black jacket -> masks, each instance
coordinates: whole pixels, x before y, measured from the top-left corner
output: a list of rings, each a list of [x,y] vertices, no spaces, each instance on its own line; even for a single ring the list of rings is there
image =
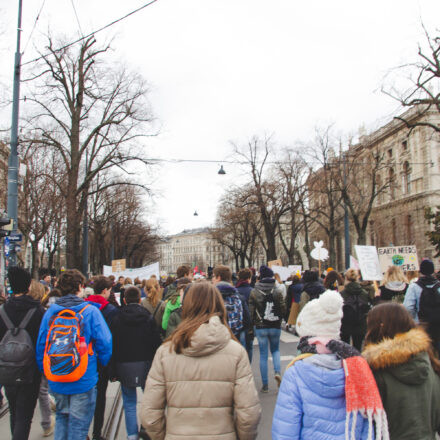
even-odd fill
[[[4,306],[6,313],[14,325],[18,326],[24,318],[27,313],[32,307],[37,309],[34,313],[26,329],[30,336],[35,347],[37,341],[41,322],[45,311],[39,302],[33,299],[28,295],[22,295],[20,296],[13,296],[9,299],[7,301]],[[0,340],[2,339],[7,331],[7,327],[0,317]]]
[[[120,310],[119,314],[114,317],[110,327],[113,337],[113,362],[124,362],[151,361],[154,357],[156,350],[161,344],[161,340],[158,329],[152,316],[146,309],[139,304],[129,304]]]

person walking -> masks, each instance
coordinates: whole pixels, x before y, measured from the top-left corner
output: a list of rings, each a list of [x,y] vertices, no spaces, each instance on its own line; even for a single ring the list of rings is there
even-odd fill
[[[51,407],[53,405],[53,398],[49,394],[48,383],[47,378],[42,374],[39,395],[38,399],[41,416],[41,426],[43,430],[43,436],[47,437],[53,434],[55,425],[55,419],[53,415]],[[30,296],[41,304],[44,297],[51,292],[46,292],[46,286],[36,280],[32,280],[29,291],[29,296]]]
[[[219,265],[214,268],[213,273],[212,282],[220,292],[223,298],[228,316],[228,323],[232,331],[239,341],[245,346],[245,334],[250,329],[251,325],[249,310],[247,303],[244,297],[241,297],[237,290],[232,283],[232,272],[230,268],[222,265]]]
[[[113,337],[113,354],[111,362],[111,379],[120,381],[124,408],[127,440],[138,440],[139,427],[137,419],[137,387],[144,389],[146,378],[157,349],[162,343],[158,328],[153,317],[145,308],[140,305],[141,299],[140,290],[136,287],[129,287],[125,292],[124,300],[126,305],[110,324]]]
[[[55,398],[56,404],[56,419],[54,440],[84,440],[87,436],[88,430],[93,417],[96,401],[96,385],[98,380],[97,363],[105,366],[110,359],[112,351],[112,339],[110,331],[101,313],[97,308],[83,300],[81,296],[85,282],[84,277],[77,269],[67,270],[61,274],[57,287],[60,291],[62,296],[47,310],[41,323],[37,345],[37,360],[40,370],[44,372],[49,382],[49,386]]]
[[[182,306],[185,292],[192,283],[189,278],[184,277],[177,280],[177,292],[179,296],[180,307],[176,308],[172,310],[169,316],[167,327],[167,329],[165,333],[165,337],[168,338],[174,331],[182,321]]]
[[[301,294],[299,310],[301,311],[302,309],[307,303],[309,301],[317,298],[326,290],[323,285],[319,278],[319,273],[315,270],[306,270],[302,276],[303,286],[303,291]]]
[[[274,275],[273,271],[268,267],[264,265],[260,267],[260,278],[250,296],[249,305],[251,320],[254,323],[256,336],[258,341],[260,354],[260,372],[262,380],[262,385],[261,392],[268,393],[268,366],[269,346],[272,355],[275,377],[278,387],[281,381],[281,362],[279,346],[281,333],[281,325],[282,317],[285,316],[285,303],[281,292],[276,289]]]
[[[323,286],[326,290],[330,289],[331,290],[340,291],[340,288],[343,288],[344,284],[344,281],[342,277],[337,271],[332,269],[333,270],[328,270],[323,282]]]
[[[404,299],[408,286],[408,282],[406,277],[401,269],[397,266],[389,266],[385,274],[379,289],[380,291],[379,302],[388,301],[396,301],[403,304]]]
[[[114,306],[109,302],[112,286],[112,281],[107,277],[103,276],[99,276],[94,279],[93,286],[94,294],[90,296],[85,300],[100,310],[108,326],[110,327],[112,320],[119,314],[119,308]],[[93,431],[93,440],[104,440],[101,435],[104,422],[104,417],[106,405],[106,395],[109,378],[109,368],[98,363],[98,372],[97,393],[95,410],[94,414]]]
[[[35,358],[35,351],[40,324],[44,315],[44,311],[39,302],[28,295],[31,282],[31,276],[29,272],[19,267],[10,267],[8,271],[8,279],[13,294],[0,309],[0,383],[4,386],[6,397],[9,403],[10,425],[12,440],[28,440],[33,416],[40,389],[41,375],[38,369]],[[20,355],[20,360],[24,365],[14,365],[14,355]],[[16,351],[19,346],[26,348],[25,353]],[[23,347],[31,343],[31,347]]]
[[[247,307],[249,307],[249,300],[250,294],[253,288],[251,285],[252,271],[248,268],[244,268],[239,271],[238,276],[238,280],[235,286],[240,296],[246,303]],[[250,363],[252,363],[253,351],[254,331],[252,323],[244,333],[244,345],[247,351]]]
[[[191,285],[185,296],[182,311],[182,324],[157,351],[147,379],[140,412],[141,422],[152,440],[172,439],[179,440],[207,438],[212,439],[233,440],[242,439],[251,440],[256,438],[261,409],[246,351],[236,339],[228,326],[226,309],[220,292],[210,282],[199,282]]]
[[[162,321],[166,305],[165,301],[162,301],[161,296],[161,290],[157,286],[157,281],[150,278],[149,280],[145,280],[144,286],[145,294],[146,295],[141,301],[141,305],[148,310],[153,317],[159,330],[163,329],[162,328]]]
[[[349,344],[352,340],[353,345],[357,350],[361,351],[366,331],[366,317],[371,307],[370,298],[367,292],[363,290],[359,283],[359,274],[357,270],[353,269],[348,269],[345,275],[346,282],[345,287],[341,294],[344,301],[342,322],[341,329],[341,340]]]
[[[292,360],[284,374],[274,412],[272,426],[272,440],[308,440],[321,439],[344,440],[350,439],[365,440],[388,440],[387,422],[381,399],[372,373],[367,363],[355,348],[341,341],[339,337],[341,324],[343,299],[337,291],[327,290],[316,299],[309,301],[299,315],[297,321],[297,332],[300,337],[298,348],[301,354]],[[373,421],[376,426],[376,433],[373,432]]]
[[[398,303],[388,302],[374,307],[368,314],[367,326],[366,345],[362,354],[372,369],[383,401],[387,416],[390,436],[390,440],[433,440],[440,429],[440,362],[433,356],[430,338],[422,328],[418,327],[405,308]]]

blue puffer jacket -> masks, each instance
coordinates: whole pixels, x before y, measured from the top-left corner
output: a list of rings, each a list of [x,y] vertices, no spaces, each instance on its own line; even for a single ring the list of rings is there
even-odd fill
[[[93,354],[88,356],[88,367],[81,379],[75,382],[68,382],[64,383],[49,381],[50,388],[53,392],[66,395],[84,393],[88,391],[96,385],[98,379],[97,366],[97,360],[104,366],[109,362],[112,352],[112,336],[108,327],[99,309],[90,304],[82,313],[83,317],[84,333],[86,343],[92,342]],[[36,350],[36,355],[38,366],[43,372],[43,359],[49,325],[51,317],[66,308],[78,312],[88,304],[82,299],[73,295],[68,295],[60,298],[46,312],[41,323]]]
[[[272,440],[345,440],[346,407],[345,394],[345,376],[341,361],[333,355],[315,355],[297,362],[287,370],[283,377],[273,417],[272,432]],[[368,420],[358,414],[356,426],[356,440],[368,439]],[[348,431],[351,433],[351,423]]]

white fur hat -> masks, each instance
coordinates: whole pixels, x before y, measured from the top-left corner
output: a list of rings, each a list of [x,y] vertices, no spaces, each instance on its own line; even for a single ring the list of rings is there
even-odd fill
[[[296,332],[300,337],[307,336],[314,336],[329,337],[333,339],[340,339],[340,330],[343,313],[342,309],[343,305],[343,300],[341,296],[337,291],[331,290],[327,290],[321,294],[319,298],[310,301],[305,306],[298,316],[296,326]]]

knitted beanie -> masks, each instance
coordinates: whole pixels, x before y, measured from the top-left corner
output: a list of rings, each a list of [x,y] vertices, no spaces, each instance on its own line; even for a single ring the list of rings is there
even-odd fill
[[[334,339],[340,339],[340,330],[343,313],[342,309],[343,305],[343,300],[340,294],[336,291],[330,290],[326,290],[320,297],[307,303],[297,318],[296,329],[297,334],[301,337],[306,336],[315,336],[326,337]]]
[[[429,259],[426,259],[422,261],[420,265],[420,273],[426,276],[432,275],[434,272],[434,266],[433,262]]]
[[[260,279],[268,278],[272,278],[274,277],[274,273],[271,268],[267,267],[269,266],[262,265],[259,270],[260,275]]]

